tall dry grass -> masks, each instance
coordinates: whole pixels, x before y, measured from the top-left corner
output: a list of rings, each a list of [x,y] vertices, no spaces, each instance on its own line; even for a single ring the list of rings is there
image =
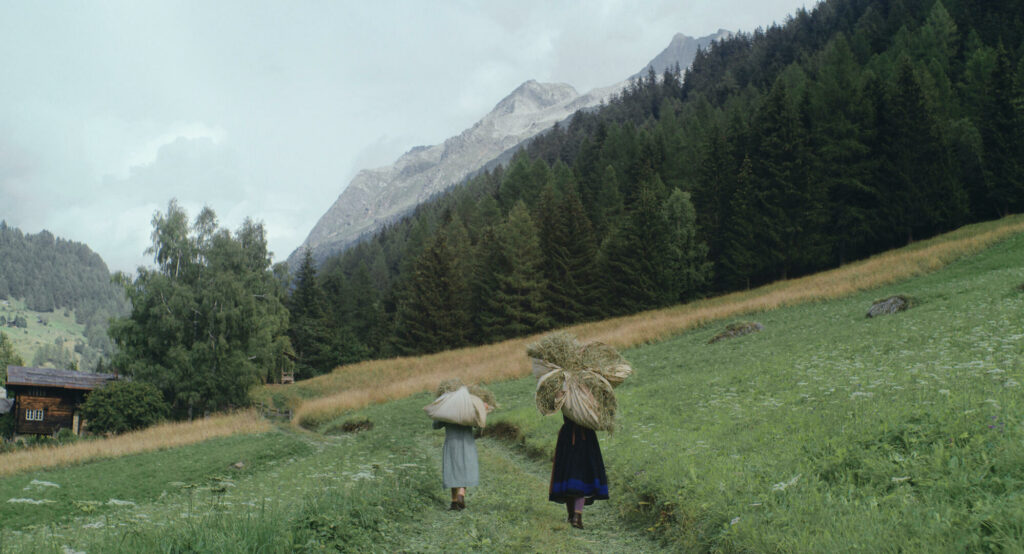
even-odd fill
[[[583,341],[599,340],[620,349],[656,341],[714,321],[804,303],[839,298],[937,270],[956,260],[978,252],[1010,236],[1024,231],[1024,216],[1012,216],[1001,220],[967,226],[955,231],[831,270],[796,279],[781,281],[755,289],[668,308],[567,327]],[[530,375],[530,364],[524,352],[526,345],[539,339],[536,335],[484,346],[466,348],[423,356],[371,361],[337,368],[332,373],[282,388],[278,385],[268,386],[294,404],[296,425],[313,426],[329,420],[346,411],[431,390],[442,380],[457,377],[467,382],[491,382]]]
[[[138,431],[103,439],[84,441],[63,445],[32,448],[0,454],[0,478],[28,470],[69,465],[97,459],[110,458],[182,446],[229,435],[258,433],[270,430],[273,426],[253,411],[247,411],[217,416],[190,422],[166,423]]]

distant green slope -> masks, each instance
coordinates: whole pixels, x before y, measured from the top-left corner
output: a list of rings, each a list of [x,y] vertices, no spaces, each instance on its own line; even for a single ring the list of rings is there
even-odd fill
[[[0,220],[0,318],[0,326],[10,338],[26,363],[67,367],[73,359],[80,369],[92,370],[101,357],[108,357],[113,349],[106,332],[109,318],[127,313],[128,305],[120,288],[111,281],[111,275],[104,261],[86,245],[57,237],[44,230],[37,234],[26,234]],[[20,315],[26,318],[29,327],[12,328],[2,325],[15,319]],[[68,357],[61,353],[63,349],[76,355]],[[40,353],[44,345],[48,349]]]
[[[14,321],[23,317],[27,327],[18,327],[0,326],[0,332],[4,333],[11,341],[15,350],[26,364],[31,365],[40,349],[44,347],[55,363],[59,361],[55,352],[59,350],[64,351],[64,361],[73,361],[81,369],[93,369],[100,354],[95,349],[89,347],[85,334],[85,325],[76,322],[74,311],[58,310],[51,312],[40,312],[27,309],[23,300],[0,300],[0,318],[6,321]]]

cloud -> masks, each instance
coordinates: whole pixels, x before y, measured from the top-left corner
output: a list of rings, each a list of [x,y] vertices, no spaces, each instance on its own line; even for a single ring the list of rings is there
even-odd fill
[[[151,162],[132,166],[124,176],[109,175],[78,203],[54,212],[46,223],[54,233],[85,242],[102,256],[112,270],[133,271],[138,265],[151,265],[152,261],[143,253],[150,244],[151,221],[155,212],[164,210],[172,197],[193,217],[205,206],[210,206],[220,216],[222,227],[235,228],[245,216],[238,216],[237,205],[245,204],[254,191],[248,189],[241,173],[236,155],[230,147],[207,136],[189,138],[179,135],[171,141],[158,147]]]

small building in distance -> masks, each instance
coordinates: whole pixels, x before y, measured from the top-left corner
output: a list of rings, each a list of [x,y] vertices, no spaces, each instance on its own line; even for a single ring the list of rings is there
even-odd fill
[[[15,420],[15,434],[31,434],[50,435],[55,434],[61,429],[69,429],[77,435],[82,431],[82,424],[79,409],[89,392],[119,378],[116,374],[91,373],[49,368],[34,368],[8,365],[6,387],[8,395],[13,402],[12,410]]]

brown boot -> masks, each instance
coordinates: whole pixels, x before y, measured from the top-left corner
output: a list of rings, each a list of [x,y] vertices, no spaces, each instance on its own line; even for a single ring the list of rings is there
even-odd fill
[[[580,529],[583,529],[582,516],[582,512],[575,512],[572,517],[570,522],[572,527]]]

